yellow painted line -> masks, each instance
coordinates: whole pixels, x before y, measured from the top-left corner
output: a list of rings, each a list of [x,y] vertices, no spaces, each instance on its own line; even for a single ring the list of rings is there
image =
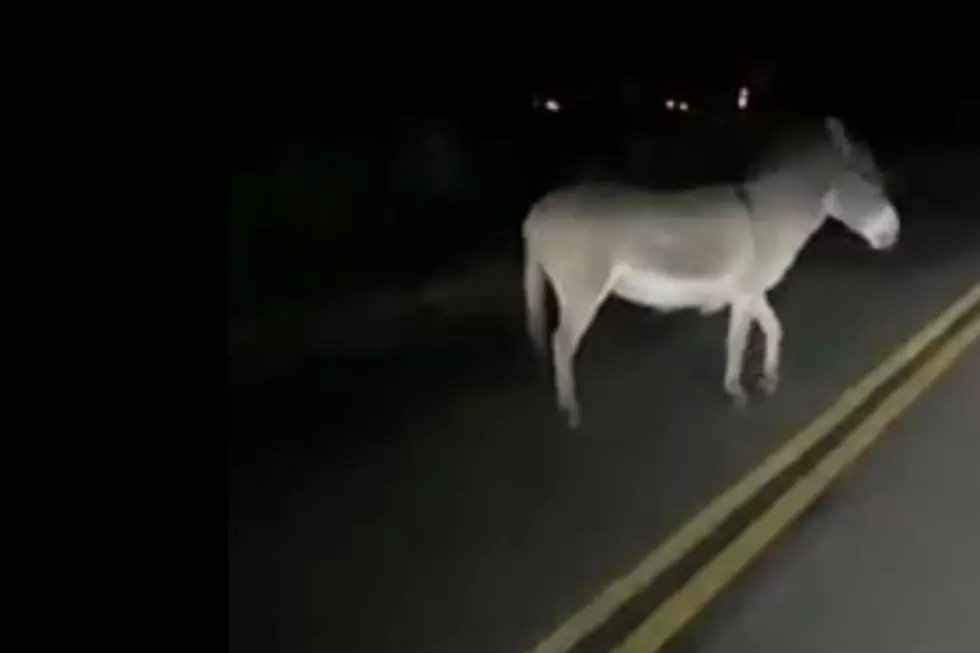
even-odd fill
[[[533,649],[533,653],[566,653],[583,639],[602,625],[612,614],[651,584],[657,577],[683,557],[708,536],[734,512],[753,498],[763,487],[802,457],[804,453],[827,436],[881,387],[939,338],[960,318],[980,303],[980,282],[867,375],[845,391],[834,404],[753,470],[711,502],[686,524],[650,553],[633,569],[610,584],[589,603],[571,616]]]
[[[885,433],[889,425],[905,412],[963,353],[980,334],[980,315],[962,329],[906,381],[895,390],[855,429],[809,473],[802,478],[739,536],[649,617],[616,649],[614,653],[654,653],[676,634],[774,540],[794,522],[853,462]]]

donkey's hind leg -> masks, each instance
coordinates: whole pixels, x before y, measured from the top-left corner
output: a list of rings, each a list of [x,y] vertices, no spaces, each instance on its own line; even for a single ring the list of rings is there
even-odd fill
[[[609,291],[607,284],[597,282],[592,284],[577,284],[570,288],[568,284],[556,284],[556,288],[559,306],[559,323],[553,335],[554,372],[557,404],[564,414],[569,428],[577,428],[581,421],[581,412],[577,397],[574,366],[575,357],[582,340]]]

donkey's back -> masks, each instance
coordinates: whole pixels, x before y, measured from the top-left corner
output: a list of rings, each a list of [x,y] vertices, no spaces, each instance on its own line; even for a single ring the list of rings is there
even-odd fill
[[[736,186],[722,184],[676,191],[656,192],[633,186],[611,184],[584,184],[556,190],[541,198],[532,208],[523,225],[527,254],[551,271],[572,268],[605,274],[616,266],[655,271],[681,279],[706,280],[729,276],[735,269],[744,264],[751,249],[751,228],[750,215]]]

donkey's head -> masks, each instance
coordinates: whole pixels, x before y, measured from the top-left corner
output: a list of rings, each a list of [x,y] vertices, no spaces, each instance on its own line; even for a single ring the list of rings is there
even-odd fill
[[[898,214],[886,191],[885,177],[867,146],[851,140],[840,120],[830,116],[825,122],[832,143],[839,157],[839,163],[831,183],[823,198],[824,212],[841,222],[852,231],[862,237],[875,250],[891,249],[899,240],[900,224]]]

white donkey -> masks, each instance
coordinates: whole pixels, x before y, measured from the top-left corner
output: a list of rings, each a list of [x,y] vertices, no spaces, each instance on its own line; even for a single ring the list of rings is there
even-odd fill
[[[541,350],[546,348],[545,277],[551,281],[559,303],[559,323],[552,338],[556,400],[572,429],[581,422],[574,376],[574,355],[599,308],[611,293],[634,303],[666,311],[695,307],[706,314],[730,307],[724,389],[740,407],[747,402],[741,379],[747,340],[753,321],[759,325],[765,337],[763,391],[772,395],[778,386],[782,326],[766,296],[783,279],[803,247],[829,214],[863,237],[873,249],[889,249],[899,240],[899,217],[882,186],[882,179],[869,152],[850,140],[839,118],[826,118],[826,133],[791,154],[773,161],[743,184],[712,185],[679,191],[655,192],[626,185],[586,184],[557,189],[535,202],[523,224],[525,251],[524,284],[529,335]]]

